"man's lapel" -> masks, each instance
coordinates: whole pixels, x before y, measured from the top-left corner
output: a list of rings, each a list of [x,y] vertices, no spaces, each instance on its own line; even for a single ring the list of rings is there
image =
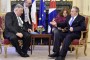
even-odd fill
[[[16,16],[14,12],[13,13],[13,17],[17,25],[18,25],[18,21]]]
[[[77,22],[78,22],[79,18],[79,15],[78,15],[73,22],[72,25]]]

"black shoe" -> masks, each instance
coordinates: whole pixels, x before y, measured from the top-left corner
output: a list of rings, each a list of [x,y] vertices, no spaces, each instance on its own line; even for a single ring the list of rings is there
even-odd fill
[[[65,60],[65,57],[62,57],[60,56],[55,59],[56,60]]]
[[[18,53],[21,57],[25,57],[25,54],[22,52],[18,52]]]
[[[29,55],[22,52],[18,52],[17,50],[17,53],[22,57],[29,57]]]
[[[27,54],[27,51],[22,49],[22,52],[26,54]]]
[[[58,57],[59,55],[59,53],[54,53],[47,56],[51,57]]]
[[[27,54],[25,54],[26,57],[31,57]]]
[[[71,48],[69,46],[68,51],[71,51]],[[72,51],[76,50],[74,49],[76,48],[72,47]]]

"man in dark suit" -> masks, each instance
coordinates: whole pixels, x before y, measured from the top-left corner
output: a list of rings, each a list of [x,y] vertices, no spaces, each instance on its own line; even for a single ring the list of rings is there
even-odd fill
[[[25,57],[29,57],[29,55],[27,53],[28,48],[29,50],[30,42],[30,34],[29,34],[27,29],[24,24],[24,22],[20,17],[23,12],[23,6],[19,4],[17,4],[14,9],[14,12],[8,12],[5,17],[5,26],[4,37],[10,40],[11,44],[16,48],[16,50],[20,56]],[[19,46],[18,39],[21,39],[23,41],[23,45],[22,48]]]
[[[56,37],[54,43],[53,51],[54,53],[50,55],[50,57],[57,57],[55,60],[65,60],[65,59],[68,49],[72,41],[75,39],[79,39],[81,35],[81,31],[82,31],[86,29],[86,26],[85,26],[85,18],[83,16],[79,15],[79,8],[78,7],[72,7],[72,9],[71,9],[71,15],[67,17],[64,23],[60,23],[58,24],[54,21],[49,23],[51,23],[51,25],[57,26],[56,27],[62,27],[62,28],[67,27],[67,32],[65,33],[60,32],[56,34],[55,38]],[[60,50],[61,42],[63,41],[63,45],[62,45],[62,48]],[[58,57],[57,56],[58,56]]]
[[[21,5],[24,7],[23,14],[21,16],[22,20],[26,21],[25,22],[25,25],[28,30],[28,32],[32,32],[32,23],[31,16],[31,12],[32,0],[24,0],[24,3]]]

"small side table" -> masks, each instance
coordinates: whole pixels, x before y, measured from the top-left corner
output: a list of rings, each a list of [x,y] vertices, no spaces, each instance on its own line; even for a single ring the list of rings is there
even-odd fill
[[[35,41],[35,38],[48,38],[49,42],[49,46],[48,44],[49,49],[48,47],[49,54],[50,56],[50,51],[51,39],[51,34],[31,34],[31,55],[32,53],[32,44],[34,39]]]

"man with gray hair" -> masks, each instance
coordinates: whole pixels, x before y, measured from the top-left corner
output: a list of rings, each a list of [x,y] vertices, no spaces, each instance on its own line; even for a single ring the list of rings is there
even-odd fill
[[[19,17],[22,15],[23,11],[23,6],[19,4],[18,4],[14,7],[14,11],[12,12],[8,12],[5,17],[5,25],[4,38],[5,38],[9,39],[11,43],[16,49],[19,55],[23,57],[29,57],[29,55],[27,53],[28,48],[29,50],[30,42],[30,35],[26,29],[25,25],[24,27],[24,21]],[[19,46],[18,39],[21,39],[23,41],[23,45],[22,48]]]
[[[85,23],[85,17],[84,17],[80,15],[79,14],[79,8],[75,6],[73,8],[72,6],[71,13],[68,17],[67,15],[67,17],[65,21],[66,22],[61,23],[57,23],[54,21],[50,22],[51,25],[58,27],[63,27],[63,28],[67,27],[67,29],[66,33],[59,32],[55,34],[57,35],[55,37],[57,38],[55,38],[53,51],[54,53],[49,56],[52,57],[56,57],[56,59],[54,60],[65,60],[66,55],[68,51],[68,49],[71,43],[74,39],[80,39],[81,33],[82,30],[83,32],[86,28]],[[60,50],[61,43],[63,42],[62,48]]]

